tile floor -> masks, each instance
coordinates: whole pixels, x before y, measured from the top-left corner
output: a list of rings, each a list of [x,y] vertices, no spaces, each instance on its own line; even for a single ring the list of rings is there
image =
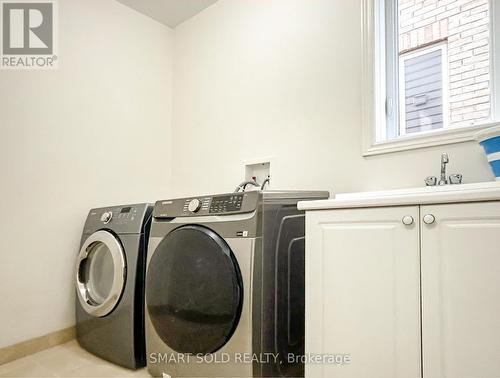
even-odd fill
[[[92,355],[84,350],[74,340],[69,342],[43,351],[11,362],[0,366],[0,377],[96,377],[150,377],[145,368],[135,371],[130,370],[119,367]]]

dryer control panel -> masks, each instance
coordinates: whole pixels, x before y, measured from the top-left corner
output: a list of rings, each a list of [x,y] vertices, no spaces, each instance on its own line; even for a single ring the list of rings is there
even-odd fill
[[[254,192],[233,193],[208,196],[193,197],[169,200],[158,201],[155,205],[153,216],[156,218],[169,218],[182,217],[205,216],[226,215],[251,212],[256,210],[258,202],[259,192],[253,191]]]
[[[210,205],[209,212],[217,214],[217,213],[236,212],[241,210],[243,201],[243,194],[236,194],[232,195],[217,196],[212,198]]]

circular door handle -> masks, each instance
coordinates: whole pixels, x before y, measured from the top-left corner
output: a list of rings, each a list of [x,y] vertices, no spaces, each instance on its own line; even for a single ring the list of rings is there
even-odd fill
[[[413,224],[414,222],[414,218],[411,216],[407,215],[402,218],[402,222],[403,224],[408,226]]]
[[[433,224],[435,221],[435,216],[431,214],[425,214],[423,218],[423,222],[428,225]]]

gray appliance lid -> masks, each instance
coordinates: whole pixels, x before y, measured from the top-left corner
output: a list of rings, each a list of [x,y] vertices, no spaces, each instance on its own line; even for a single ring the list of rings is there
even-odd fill
[[[260,191],[263,201],[267,201],[289,199],[293,200],[316,199],[325,199],[329,198],[330,194],[328,191],[322,191],[300,190],[267,190],[265,191]]]

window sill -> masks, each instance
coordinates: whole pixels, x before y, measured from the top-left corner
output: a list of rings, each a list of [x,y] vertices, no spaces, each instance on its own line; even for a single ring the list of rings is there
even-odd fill
[[[393,140],[384,142],[374,143],[364,149],[363,156],[371,156],[396,152],[423,148],[442,145],[461,143],[475,140],[475,136],[477,132],[490,127],[500,125],[500,122],[491,122],[491,123],[454,129],[442,130],[411,136],[406,136]]]

